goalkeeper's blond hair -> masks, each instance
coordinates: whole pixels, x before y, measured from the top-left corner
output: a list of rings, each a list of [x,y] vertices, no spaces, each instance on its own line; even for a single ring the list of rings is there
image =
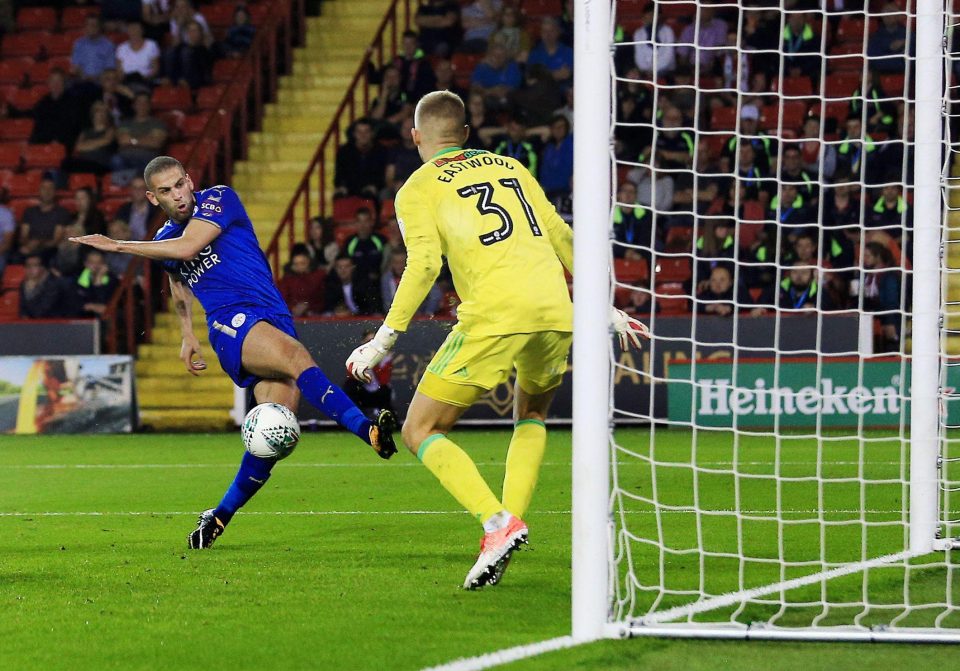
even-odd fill
[[[449,142],[457,143],[462,141],[466,126],[466,115],[463,100],[455,93],[445,90],[441,90],[426,94],[417,104],[414,116],[414,126],[430,143]]]

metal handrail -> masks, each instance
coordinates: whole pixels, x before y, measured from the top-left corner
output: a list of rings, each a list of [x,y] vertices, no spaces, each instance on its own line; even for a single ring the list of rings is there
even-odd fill
[[[378,72],[397,52],[402,31],[409,29],[412,19],[411,4],[415,13],[418,3],[408,0],[392,0],[343,97],[269,243],[266,248],[266,255],[275,276],[279,277],[281,262],[281,246],[285,244],[284,250],[287,257],[296,240],[297,223],[301,224],[304,238],[311,218],[328,216],[327,169],[328,153],[336,154],[341,135],[358,117],[366,114],[370,104],[370,77],[371,67]],[[389,54],[385,55],[386,43],[389,38]],[[359,116],[356,109],[362,104]],[[298,212],[302,212],[301,218],[296,217]]]

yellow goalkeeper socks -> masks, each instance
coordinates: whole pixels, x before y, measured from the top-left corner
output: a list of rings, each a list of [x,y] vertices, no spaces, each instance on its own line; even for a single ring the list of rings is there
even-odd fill
[[[503,489],[503,507],[517,517],[523,517],[530,503],[538,478],[539,471],[546,445],[546,428],[543,422],[533,419],[517,421],[507,455]]]
[[[458,446],[442,434],[433,434],[422,442],[418,449],[417,457],[434,474],[446,490],[467,510],[482,523],[505,508],[491,490],[480,474],[471,458]]]

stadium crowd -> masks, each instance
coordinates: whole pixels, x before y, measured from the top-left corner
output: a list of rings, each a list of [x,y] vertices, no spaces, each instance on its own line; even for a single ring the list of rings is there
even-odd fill
[[[888,347],[896,349],[906,289],[901,270],[909,266],[913,124],[902,100],[912,42],[900,2],[787,0],[782,13],[777,3],[757,2],[750,8],[688,3],[661,4],[656,16],[650,2],[617,3],[616,89],[618,184],[614,221],[618,305],[642,314],[655,305],[660,313],[763,314],[778,306],[785,310],[863,308],[881,313],[879,330]],[[365,116],[352,125],[336,157],[334,217],[311,222],[309,238],[295,248],[280,285],[295,315],[369,315],[387,311],[403,264],[402,238],[392,208],[393,196],[421,162],[409,136],[414,105],[429,90],[450,89],[466,100],[471,133],[466,146],[515,157],[531,170],[564,217],[570,220],[573,167],[572,8],[571,0],[424,0],[392,61],[370,75],[380,88]],[[26,107],[9,98],[0,111],[2,122],[31,119],[30,143],[60,143],[64,160],[36,186],[40,204],[28,210],[0,209],[0,249],[8,262],[37,258],[54,274],[74,278],[85,263],[66,254],[61,243],[68,230],[98,231],[121,223],[143,236],[147,208],[142,201],[99,215],[96,190],[125,188],[142,165],[171,142],[170,118],[153,110],[158,88],[195,92],[208,82],[215,58],[241,53],[253,36],[248,13],[238,4],[231,28],[216,41],[202,13],[187,0],[145,0],[133,17],[124,12],[131,3],[103,1],[99,17],[85,16],[68,63],[45,71],[49,93]],[[443,275],[422,308],[422,314],[448,314],[457,302],[449,276]],[[103,260],[116,273],[120,261]]]

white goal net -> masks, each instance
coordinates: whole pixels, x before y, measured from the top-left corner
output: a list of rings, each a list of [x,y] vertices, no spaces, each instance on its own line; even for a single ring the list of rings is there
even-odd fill
[[[611,107],[613,114],[610,269],[614,303],[648,323],[654,336],[640,356],[612,349],[609,623],[632,634],[960,641],[960,588],[950,539],[957,534],[960,443],[960,259],[960,191],[949,190],[960,159],[951,139],[960,131],[960,110],[952,104],[960,89],[960,19],[943,0],[812,0],[739,2],[615,1],[612,6]]]

